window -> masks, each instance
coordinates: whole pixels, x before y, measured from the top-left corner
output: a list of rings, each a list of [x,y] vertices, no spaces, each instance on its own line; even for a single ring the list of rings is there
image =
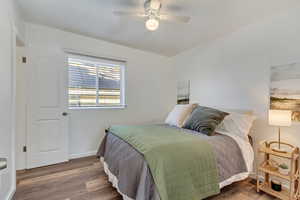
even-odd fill
[[[69,54],[68,59],[68,63],[69,85],[68,89],[69,95],[69,108],[81,108],[116,107],[125,107],[124,88],[124,74],[125,62],[121,61],[115,61],[111,59],[107,59]]]

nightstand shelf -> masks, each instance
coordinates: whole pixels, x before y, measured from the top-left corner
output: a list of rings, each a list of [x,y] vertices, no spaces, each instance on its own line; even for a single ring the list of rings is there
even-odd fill
[[[269,184],[265,183],[260,183],[259,188],[261,190],[271,195],[283,200],[288,200],[290,199],[289,195],[289,191],[287,189],[283,188],[281,192],[278,192],[272,189],[271,188]]]
[[[259,168],[259,170],[265,173],[269,173],[268,174],[276,176],[282,178],[286,180],[290,180],[292,178],[288,175],[284,175],[280,173],[279,173],[278,169],[277,171],[272,170],[270,166],[267,166],[269,165],[265,162],[263,162],[263,163]],[[295,178],[294,176],[293,179]]]
[[[299,190],[300,186],[299,173],[299,148],[290,146],[291,150],[288,152],[279,152],[272,149],[271,145],[278,143],[273,141],[274,142],[265,142],[261,143],[258,152],[264,154],[264,161],[258,166],[257,171],[257,192],[263,191],[271,195],[283,200],[296,200],[300,199]],[[271,165],[271,156],[276,157],[283,158],[281,159],[289,160],[290,164],[290,171],[288,175],[282,174],[277,170],[279,169]],[[282,191],[279,192],[272,189],[271,186],[271,176],[276,177],[282,179],[288,183],[289,183],[289,188],[282,187]],[[262,181],[259,180],[259,173],[264,173],[264,180]]]
[[[259,152],[264,153],[265,153],[276,156],[284,158],[292,159],[298,159],[299,155],[299,149],[294,147],[291,145],[287,143],[283,142],[280,143],[282,144],[290,147],[292,149],[288,152],[282,152],[274,151],[271,147],[271,145],[278,144],[278,142],[276,141],[272,141],[270,142],[263,142],[261,143],[259,148]],[[297,152],[298,150],[298,154]]]

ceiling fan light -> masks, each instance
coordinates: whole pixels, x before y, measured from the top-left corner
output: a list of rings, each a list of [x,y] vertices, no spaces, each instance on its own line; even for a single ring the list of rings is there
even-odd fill
[[[153,18],[149,18],[146,22],[146,24],[145,24],[147,29],[151,31],[154,31],[158,29],[159,25],[159,21],[157,19]]]

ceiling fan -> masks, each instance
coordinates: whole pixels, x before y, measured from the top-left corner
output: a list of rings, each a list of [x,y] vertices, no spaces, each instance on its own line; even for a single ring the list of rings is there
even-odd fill
[[[160,12],[162,5],[161,0],[145,0],[144,6],[144,10],[146,10],[142,13],[138,13],[122,11],[114,11],[114,14],[118,16],[123,16],[136,17],[145,18],[146,20],[145,25],[148,30],[153,31],[157,30],[159,26],[160,20],[164,20],[174,22],[184,23],[188,23],[190,21],[190,17],[186,16],[177,16],[162,14]]]

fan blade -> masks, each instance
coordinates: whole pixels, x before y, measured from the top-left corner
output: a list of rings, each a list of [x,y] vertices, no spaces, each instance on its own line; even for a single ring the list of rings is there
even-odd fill
[[[162,20],[172,21],[182,23],[188,23],[190,21],[190,17],[186,16],[174,16],[170,15],[160,14],[160,17],[158,17]]]
[[[114,15],[118,16],[122,16],[135,17],[145,17],[147,16],[143,13],[132,12],[120,11],[114,11],[114,13],[113,11]]]

